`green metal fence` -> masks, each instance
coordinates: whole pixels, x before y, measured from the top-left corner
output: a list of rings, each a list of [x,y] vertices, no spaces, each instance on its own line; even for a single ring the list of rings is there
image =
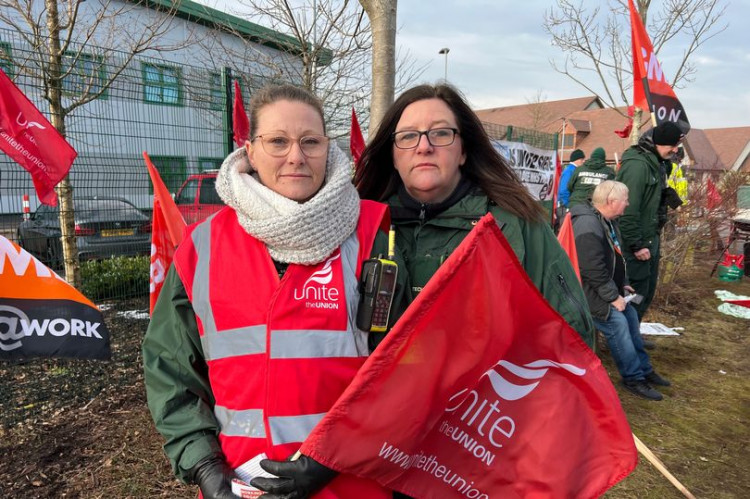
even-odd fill
[[[536,130],[508,125],[503,125],[491,123],[482,123],[485,129],[491,139],[502,140],[514,142],[524,143],[540,149],[551,150],[557,149],[558,143],[558,138],[557,134],[552,134]]]
[[[482,123],[485,129],[491,139],[496,140],[521,143],[540,149],[548,151],[555,151],[558,147],[558,138],[557,134],[552,134],[530,129],[508,125],[504,125],[489,123]],[[552,199],[541,200],[541,203],[548,213],[551,221]],[[543,190],[547,192],[549,196],[553,189],[554,175],[550,180],[549,184]],[[554,164],[552,167],[554,173]]]
[[[96,98],[70,112],[65,118],[66,138],[78,153],[69,175],[80,210],[76,214],[78,248],[84,261],[83,288],[88,289],[86,281],[107,265],[100,262],[112,256],[148,258],[150,251],[150,215],[153,191],[142,155],[147,151],[170,191],[175,194],[189,175],[218,167],[232,146],[231,112],[233,80],[239,81],[246,107],[252,93],[268,81],[260,75],[243,73],[233,68],[206,68],[167,60],[139,57],[129,60],[125,54],[88,46],[81,54],[76,46],[71,46],[70,57],[63,60],[63,71],[67,72],[61,83],[64,105],[99,94]],[[29,172],[0,152],[0,234],[21,244],[39,258],[61,272],[58,212],[38,203]],[[36,63],[39,56],[16,31],[0,30],[0,66],[23,92],[46,116],[50,116],[49,104],[43,98],[45,84]],[[139,283],[113,284],[107,288],[97,285],[96,299],[121,298],[148,293],[148,265],[137,261],[126,265],[143,270]],[[28,213],[24,213],[24,196],[28,196]],[[132,213],[132,208],[145,214],[145,219]]]

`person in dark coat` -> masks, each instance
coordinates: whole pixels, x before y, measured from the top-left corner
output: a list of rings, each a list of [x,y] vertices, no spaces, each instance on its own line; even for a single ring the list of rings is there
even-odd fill
[[[622,254],[618,227],[615,219],[623,213],[628,205],[628,187],[619,182],[605,180],[595,188],[590,203],[574,205],[570,211],[578,256],[582,285],[597,329],[603,333],[622,379],[623,386],[630,392],[649,400],[662,400],[662,395],[652,386],[670,386],[670,382],[660,376],[654,371],[640,335],[640,327],[637,313],[629,302],[635,290],[628,285],[625,262]]]
[[[667,205],[673,191],[667,187],[667,176],[671,168],[671,160],[684,136],[682,131],[675,123],[665,122],[643,134],[636,145],[632,146],[623,153],[621,166],[617,173],[616,179],[629,187],[629,205],[621,218],[623,253],[628,266],[628,276],[632,286],[644,297],[642,302],[635,307],[641,320],[644,316],[654,296],[658,279],[660,255],[660,239],[661,231],[667,220]]]

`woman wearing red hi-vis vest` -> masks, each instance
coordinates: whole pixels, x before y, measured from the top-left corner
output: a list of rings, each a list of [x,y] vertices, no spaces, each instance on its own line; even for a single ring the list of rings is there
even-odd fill
[[[384,204],[360,200],[353,186],[348,158],[326,137],[321,103],[305,90],[289,86],[272,86],[255,93],[250,103],[251,139],[224,161],[217,179],[217,191],[228,206],[202,223],[192,226],[178,250],[153,314],[143,346],[145,377],[149,407],[159,432],[166,438],[165,450],[179,479],[197,484],[204,498],[231,498],[235,469],[260,455],[260,467],[278,478],[254,478],[250,484],[266,492],[266,497],[387,498],[392,494],[374,482],[339,474],[303,455],[291,460],[304,439],[342,393],[368,355],[368,336],[354,324],[359,300],[358,281],[363,260],[387,252],[387,216]]]

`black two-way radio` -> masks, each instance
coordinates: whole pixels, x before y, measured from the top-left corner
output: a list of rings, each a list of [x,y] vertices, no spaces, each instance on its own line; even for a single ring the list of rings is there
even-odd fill
[[[360,277],[360,298],[356,321],[357,326],[360,330],[374,332],[386,332],[389,317],[396,286],[398,271],[398,265],[394,262],[395,238],[395,230],[392,225],[389,234],[389,250],[388,258],[372,258],[363,262]]]

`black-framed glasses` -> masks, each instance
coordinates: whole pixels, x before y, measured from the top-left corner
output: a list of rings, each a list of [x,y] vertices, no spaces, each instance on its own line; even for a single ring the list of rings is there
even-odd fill
[[[308,135],[297,138],[290,137],[284,134],[276,133],[258,135],[251,140],[251,142],[259,139],[265,152],[274,157],[285,157],[290,151],[293,143],[296,141],[304,155],[309,158],[315,158],[320,157],[326,154],[328,148],[329,138],[322,135]]]
[[[460,133],[457,128],[442,127],[423,131],[409,130],[392,133],[394,144],[398,149],[412,149],[417,147],[422,136],[426,136],[428,143],[434,147],[443,147],[451,145],[454,143],[456,135]]]

